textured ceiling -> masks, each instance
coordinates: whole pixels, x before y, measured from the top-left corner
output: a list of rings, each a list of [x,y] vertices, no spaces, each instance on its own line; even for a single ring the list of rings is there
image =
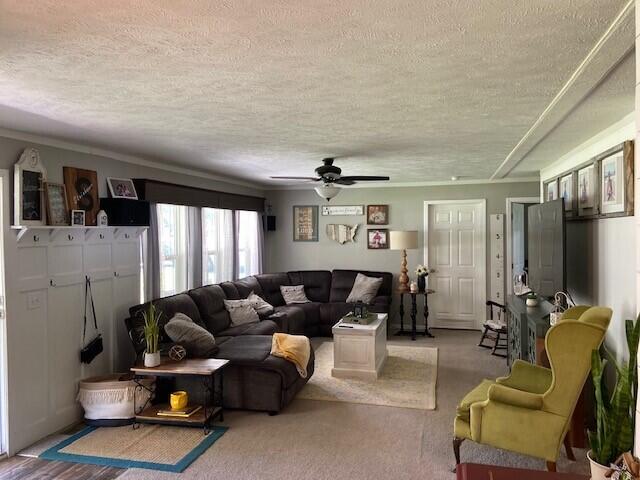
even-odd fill
[[[574,109],[569,116],[526,156],[525,160],[514,169],[514,173],[520,175],[527,175],[536,172],[552,164],[574,148],[602,131],[603,126],[610,126],[635,110],[635,52],[631,52],[592,93],[588,98]]]
[[[270,175],[309,175],[324,156],[338,155],[345,174],[387,174],[396,182],[435,181],[455,176],[488,179],[568,78],[623,6],[624,0],[541,0],[517,2],[510,0],[406,0],[330,0],[307,2],[256,0],[160,1],[156,0],[120,1],[0,0],[0,126],[41,133],[266,184]]]

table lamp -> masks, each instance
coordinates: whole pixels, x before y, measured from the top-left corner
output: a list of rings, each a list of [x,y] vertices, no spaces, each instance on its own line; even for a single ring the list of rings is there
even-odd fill
[[[406,249],[414,249],[418,248],[418,231],[390,231],[390,249],[402,251],[401,269],[399,279],[399,285],[398,290],[401,292],[409,292],[409,278],[407,274],[407,259]]]

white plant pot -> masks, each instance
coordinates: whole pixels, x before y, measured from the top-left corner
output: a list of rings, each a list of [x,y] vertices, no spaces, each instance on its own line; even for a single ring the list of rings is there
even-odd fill
[[[144,356],[144,363],[145,367],[155,367],[159,366],[161,362],[160,359],[160,352],[150,353],[146,353],[145,351]]]
[[[588,450],[587,457],[590,463],[591,475],[591,480],[607,480],[605,475],[609,469],[609,467],[604,466],[595,461],[591,457],[591,450]]]
[[[526,301],[526,305],[529,307],[536,307],[538,304],[538,299],[536,298],[527,298]]]

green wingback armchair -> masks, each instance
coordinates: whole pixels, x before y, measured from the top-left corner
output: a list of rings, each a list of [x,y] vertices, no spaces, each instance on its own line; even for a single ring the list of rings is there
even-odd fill
[[[578,306],[567,310],[557,324],[547,331],[545,345],[551,368],[546,368],[518,360],[513,363],[510,375],[494,380],[485,380],[465,396],[458,406],[454,427],[454,449],[456,464],[460,464],[460,445],[465,439],[503,449],[544,459],[549,470],[554,471],[561,446],[569,427],[572,414],[591,368],[591,352],[601,345],[612,314],[611,308]],[[574,460],[569,443],[565,442],[568,457]]]

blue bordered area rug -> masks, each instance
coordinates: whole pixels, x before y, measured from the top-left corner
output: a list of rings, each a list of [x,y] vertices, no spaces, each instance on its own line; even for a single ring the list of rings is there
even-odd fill
[[[38,457],[43,459],[124,468],[138,468],[178,473],[182,472],[226,432],[227,427],[213,427],[209,434],[205,436],[202,429],[196,428],[142,424],[136,431],[131,426],[113,427],[87,427],[45,451]]]

